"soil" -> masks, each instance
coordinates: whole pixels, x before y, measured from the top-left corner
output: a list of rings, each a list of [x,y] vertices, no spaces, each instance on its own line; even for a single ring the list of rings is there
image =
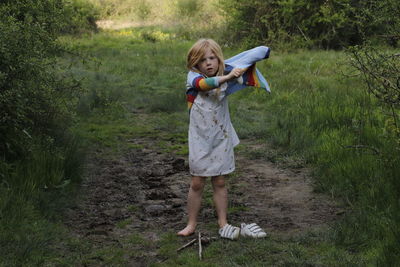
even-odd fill
[[[143,149],[133,149],[116,159],[106,159],[104,155],[105,151],[98,151],[91,154],[88,161],[87,176],[82,185],[81,199],[75,207],[67,211],[66,224],[73,234],[88,241],[96,248],[111,246],[122,246],[127,237],[137,232],[148,240],[157,242],[165,232],[177,232],[186,225],[186,200],[190,179],[186,158],[158,151],[149,139],[136,139],[130,141]],[[256,222],[268,233],[289,233],[306,230],[332,222],[338,215],[338,206],[326,196],[313,192],[312,183],[307,169],[289,169],[261,159],[250,159],[243,149],[236,153],[236,173],[228,178],[229,202],[230,209],[229,220],[231,224],[238,225],[242,222]],[[199,217],[198,229],[204,236],[217,237],[216,216],[212,206],[203,201],[203,207]],[[151,258],[153,262],[163,260],[157,253],[157,247],[151,246],[137,248],[143,252],[135,255],[131,255],[129,261],[134,262],[136,266],[144,265]],[[244,144],[247,150],[255,149],[253,143],[248,141]],[[188,238],[182,238],[182,244],[187,242]]]

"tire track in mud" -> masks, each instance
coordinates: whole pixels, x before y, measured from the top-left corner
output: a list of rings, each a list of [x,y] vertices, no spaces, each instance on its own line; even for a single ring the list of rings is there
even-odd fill
[[[162,260],[157,254],[157,244],[162,234],[168,231],[176,232],[186,225],[186,198],[190,179],[188,168],[184,158],[158,151],[149,139],[136,139],[130,141],[143,149],[133,149],[116,159],[105,159],[105,151],[100,151],[89,156],[86,179],[82,183],[81,198],[76,207],[66,213],[65,223],[74,236],[87,240],[96,248],[111,246],[124,247],[128,237],[137,232],[146,240],[155,241],[145,247],[133,247],[143,252],[126,256],[127,260],[137,266],[147,263]],[[337,216],[338,207],[327,197],[313,192],[307,171],[278,168],[275,164],[258,159],[250,160],[244,153],[236,152],[237,174],[228,178],[229,202],[230,207],[241,207],[228,215],[230,223],[238,225],[242,222],[250,223],[254,221],[269,232],[289,233],[300,230],[305,230],[332,222]],[[199,229],[208,236],[217,236],[205,228],[205,224],[216,223],[216,217],[213,208],[203,205],[199,220]]]

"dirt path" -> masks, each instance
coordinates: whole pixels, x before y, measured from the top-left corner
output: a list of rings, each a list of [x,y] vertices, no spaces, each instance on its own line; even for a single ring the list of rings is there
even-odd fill
[[[132,150],[117,159],[111,160],[104,159],[103,152],[94,153],[89,160],[88,175],[82,186],[82,199],[76,207],[68,211],[66,224],[75,236],[86,239],[95,247],[99,248],[112,245],[123,246],[125,239],[133,233],[140,233],[145,240],[158,241],[163,232],[179,230],[186,225],[185,204],[189,181],[188,170],[184,158],[158,152],[150,140],[137,139],[130,142],[140,145],[142,149]],[[250,160],[245,153],[239,151],[236,155],[237,170],[231,178],[229,186],[230,211],[229,218],[231,223],[238,225],[242,222],[256,222],[268,232],[289,233],[293,231],[304,230],[322,225],[335,219],[337,212],[335,205],[326,197],[313,193],[306,170],[294,170],[279,168],[278,166],[260,159]],[[216,225],[216,217],[210,201],[204,200],[199,220],[199,230],[210,236],[216,236]],[[147,262],[151,256],[153,261],[163,260],[157,256],[157,247],[149,245],[145,248],[138,247],[142,252],[131,255],[129,260],[137,265]],[[247,141],[246,149],[252,149],[252,144]]]
[[[284,232],[301,231],[313,227],[317,227],[332,221],[337,217],[338,207],[334,202],[324,195],[314,193],[309,175],[309,171],[305,168],[301,169],[292,169],[280,167],[273,163],[260,159],[249,159],[245,156],[238,153],[237,163],[240,174],[238,179],[241,184],[236,193],[241,195],[240,202],[245,204],[247,209],[236,216],[237,220],[241,220],[247,222],[257,222],[270,232]],[[251,149],[253,144],[247,142],[246,146]]]
[[[137,21],[133,21],[127,20],[123,21],[117,20],[98,20],[97,22],[96,20],[96,24],[100,29],[119,30],[128,28],[139,27],[154,26],[158,24],[154,22]]]

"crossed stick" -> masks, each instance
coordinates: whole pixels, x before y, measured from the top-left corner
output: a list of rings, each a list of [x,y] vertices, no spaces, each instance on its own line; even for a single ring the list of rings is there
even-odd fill
[[[199,232],[198,237],[199,238],[195,238],[185,244],[179,248],[177,249],[177,253],[178,252],[192,245],[197,242],[198,244],[199,253],[198,251],[199,256],[199,259],[202,260],[202,245],[208,244],[209,243],[213,240],[215,240],[218,238],[212,237],[211,238],[203,237],[201,236],[201,232]]]

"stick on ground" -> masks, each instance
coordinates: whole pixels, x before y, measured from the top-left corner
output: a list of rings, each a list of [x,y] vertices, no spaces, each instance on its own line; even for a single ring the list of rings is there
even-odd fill
[[[196,238],[192,240],[185,244],[179,248],[177,249],[177,253],[178,252],[183,249],[195,243],[197,239]]]
[[[199,259],[202,260],[202,245],[201,234],[199,231],[198,239],[199,253]]]

